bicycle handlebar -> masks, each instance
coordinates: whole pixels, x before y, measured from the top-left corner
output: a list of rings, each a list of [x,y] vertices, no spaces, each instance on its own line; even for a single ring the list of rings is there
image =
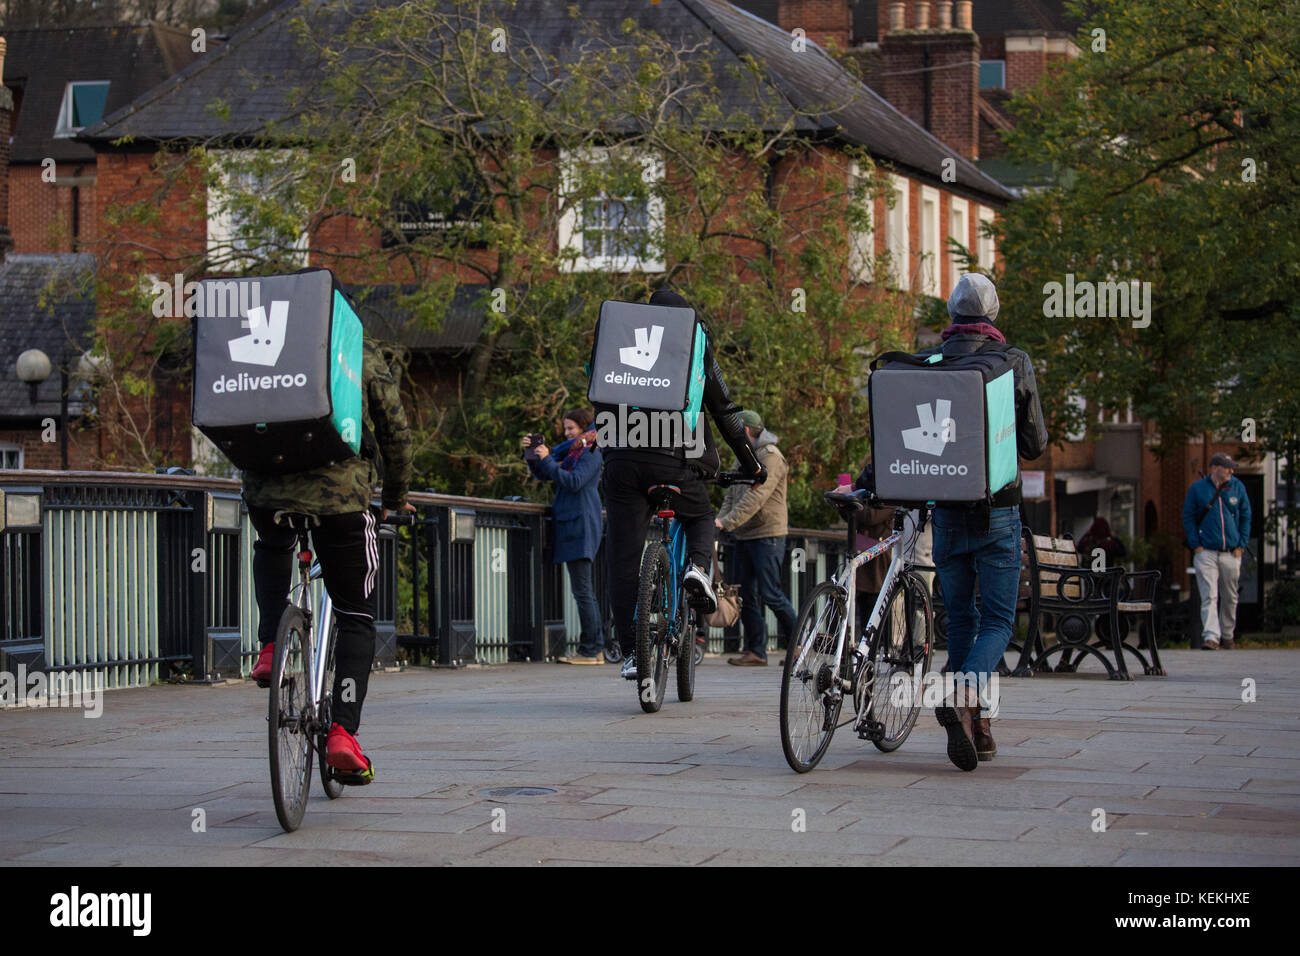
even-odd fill
[[[757,476],[743,473],[731,473],[721,472],[711,481],[716,484],[725,487],[733,484],[754,485],[757,481]]]
[[[391,512],[385,517],[381,517],[380,524],[399,526],[415,526],[418,515],[416,512],[403,512]]]

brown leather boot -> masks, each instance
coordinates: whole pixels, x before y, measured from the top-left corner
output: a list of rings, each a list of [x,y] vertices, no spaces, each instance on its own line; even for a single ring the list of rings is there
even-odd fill
[[[978,716],[980,711],[976,710],[973,715],[972,724],[972,735],[974,745],[979,762],[993,759],[997,751],[996,744],[991,734],[991,718]]]
[[[942,706],[936,708],[936,717],[948,734],[948,742],[947,753],[953,764],[963,771],[973,771],[979,763],[973,735],[973,720],[978,711],[977,697],[975,707],[969,706],[970,697],[966,697],[968,704],[958,705],[956,701],[961,700],[963,691],[959,689],[955,698],[951,698]]]

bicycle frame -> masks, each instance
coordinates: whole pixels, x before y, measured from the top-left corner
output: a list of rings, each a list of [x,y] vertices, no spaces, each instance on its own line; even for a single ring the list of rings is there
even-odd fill
[[[839,661],[843,659],[844,644],[856,622],[856,573],[859,568],[873,560],[887,549],[893,549],[890,563],[863,634],[853,652],[858,660],[866,656],[873,636],[882,623],[886,608],[886,600],[908,563],[903,555],[904,548],[894,546],[903,540],[904,531],[896,531],[869,548],[850,557],[833,579],[834,583],[844,591],[846,596],[846,626],[838,630],[834,660]],[[806,657],[813,647],[812,641],[803,648],[795,665],[796,670],[804,665]],[[842,678],[837,678],[837,695],[847,689]]]
[[[312,638],[307,641],[308,665],[307,669],[310,675],[309,717],[314,719],[319,716],[317,712],[324,693],[324,680],[328,657],[324,642],[328,640],[332,625],[333,609],[328,590],[322,587],[319,619],[315,617],[311,592],[311,582],[323,579],[319,560],[313,560],[304,578],[299,566],[300,579],[291,592],[293,603],[303,610]],[[306,551],[305,542],[300,541],[301,550]]]
[[[681,638],[676,632],[681,595],[680,581],[686,561],[686,544],[684,527],[674,518],[665,519],[655,516],[653,520],[660,525],[662,540],[669,557],[669,605],[666,610],[670,624],[669,637]],[[634,621],[641,608],[637,607],[634,612]]]

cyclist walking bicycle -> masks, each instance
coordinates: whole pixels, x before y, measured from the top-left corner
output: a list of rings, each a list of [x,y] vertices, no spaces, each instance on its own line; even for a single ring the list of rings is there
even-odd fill
[[[715,539],[715,516],[705,482],[719,473],[720,460],[705,413],[713,419],[746,474],[761,483],[767,477],[739,420],[742,409],[733,402],[702,323],[703,335],[703,386],[699,416],[690,435],[669,429],[615,427],[645,409],[620,407],[596,401],[598,439],[605,457],[604,494],[608,518],[607,547],[615,630],[623,654],[622,678],[637,680],[634,625],[641,557],[655,501],[647,491],[654,485],[670,485],[678,489],[674,496],[675,517],[684,526],[689,564],[683,581],[695,607],[711,614],[717,607],[707,570]],[[637,347],[651,359],[649,370],[643,357],[635,367],[654,373],[660,345],[653,337],[664,333],[662,328],[653,324],[638,330]],[[678,293],[663,288],[650,296],[649,305],[678,310],[692,309]],[[593,381],[604,377],[601,370],[593,369]]]
[[[405,502],[410,480],[412,453],[408,424],[394,375],[378,349],[368,339],[363,345],[362,382],[364,424],[361,455],[308,471],[274,476],[247,470],[242,473],[243,493],[258,539],[254,545],[253,571],[259,615],[260,656],[250,676],[266,687],[273,671],[275,630],[288,604],[297,532],[276,518],[280,513],[307,514],[319,520],[311,531],[311,543],[318,558],[337,621],[337,643],[333,693],[333,722],[327,736],[326,761],[330,767],[371,781],[374,769],[356,739],[374,655],[378,565],[376,519],[369,507],[373,489],[381,473],[383,518],[391,512],[413,512],[415,507]],[[377,456],[382,456],[382,473],[378,470]]]

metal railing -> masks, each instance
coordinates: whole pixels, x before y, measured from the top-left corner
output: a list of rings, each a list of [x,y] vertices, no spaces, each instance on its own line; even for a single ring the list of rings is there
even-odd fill
[[[0,585],[4,619],[0,635],[0,670],[97,671],[108,688],[144,685],[179,674],[198,679],[246,675],[257,655],[257,611],[251,574],[254,534],[235,481],[194,476],[85,472],[0,471]],[[416,528],[381,534],[376,657],[382,663],[420,654],[441,665],[549,659],[575,649],[581,628],[564,569],[550,560],[548,506],[533,503],[414,493],[409,496],[418,511]],[[791,529],[782,580],[796,609],[812,586],[831,575],[843,556],[843,533]],[[711,629],[710,651],[739,650],[740,627]],[[602,552],[595,562],[595,583],[605,621],[609,620]],[[726,580],[734,580],[734,545],[722,543],[719,554]],[[769,647],[777,647],[777,623],[768,611]]]

